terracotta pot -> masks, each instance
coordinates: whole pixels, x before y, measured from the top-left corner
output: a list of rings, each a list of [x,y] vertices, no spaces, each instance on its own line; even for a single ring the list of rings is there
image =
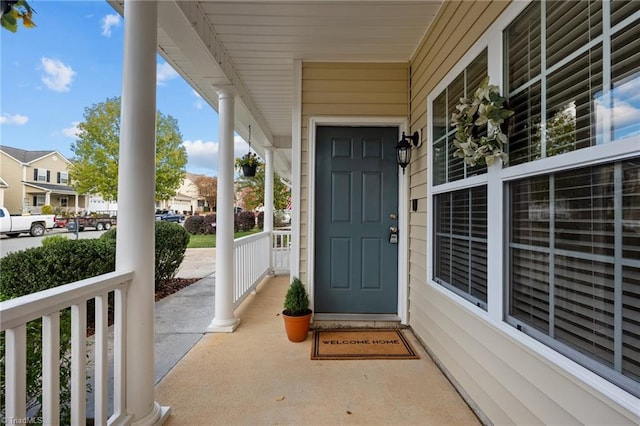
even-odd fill
[[[254,177],[256,173],[256,170],[257,166],[255,165],[244,165],[242,166],[243,174],[246,177]]]
[[[306,340],[309,329],[310,321],[313,312],[303,316],[288,316],[283,313],[284,323],[288,339],[292,342],[302,342]]]

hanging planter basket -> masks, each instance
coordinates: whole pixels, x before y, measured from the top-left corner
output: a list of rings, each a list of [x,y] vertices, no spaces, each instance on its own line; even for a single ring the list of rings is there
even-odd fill
[[[257,164],[252,164],[254,165],[243,165],[242,168],[242,172],[245,177],[254,177],[256,174]]]
[[[248,140],[249,148],[249,152],[241,157],[235,159],[235,163],[236,169],[242,173],[244,177],[255,177],[257,168],[261,163],[260,159],[255,152],[251,152],[251,126],[249,126],[249,136]]]

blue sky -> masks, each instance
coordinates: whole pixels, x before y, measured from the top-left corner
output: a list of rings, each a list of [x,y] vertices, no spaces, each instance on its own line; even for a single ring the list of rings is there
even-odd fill
[[[71,1],[31,0],[30,4],[37,12],[33,18],[37,28],[29,29],[21,26],[15,34],[0,29],[0,132],[1,144],[28,150],[56,150],[68,158],[72,158],[71,146],[75,139],[75,126],[84,119],[85,108],[117,96],[121,96],[122,74],[122,54],[124,23],[120,16],[103,0]],[[186,171],[216,176],[217,172],[218,115],[161,57],[157,55],[157,108],[164,114],[176,118],[189,158]],[[248,145],[236,136],[236,152],[239,156],[247,151]]]

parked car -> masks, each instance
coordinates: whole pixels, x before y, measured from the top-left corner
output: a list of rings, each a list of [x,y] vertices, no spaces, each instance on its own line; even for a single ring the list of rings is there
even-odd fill
[[[54,215],[11,215],[5,207],[0,207],[0,234],[4,234],[10,237],[16,237],[21,233],[28,233],[32,236],[40,236],[44,235],[45,231],[54,228]]]
[[[171,210],[157,210],[155,214],[155,219],[165,221],[171,222],[182,223],[185,219],[185,215],[175,211]]]

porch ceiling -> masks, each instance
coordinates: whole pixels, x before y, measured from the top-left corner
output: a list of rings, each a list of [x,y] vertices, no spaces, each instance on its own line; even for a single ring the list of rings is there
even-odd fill
[[[294,60],[311,61],[376,62],[407,62],[417,47],[441,5],[442,0],[377,0],[359,1],[337,0],[251,0],[220,1],[216,0],[186,1],[159,1],[159,22],[158,51],[193,87],[213,108],[218,110],[216,88],[227,87],[236,91],[236,131],[247,140],[248,126],[252,126],[252,145],[262,156],[266,147],[276,148],[275,162],[276,170],[284,176],[291,176],[292,111],[294,90]],[[122,0],[108,0],[116,10],[122,13]]]

